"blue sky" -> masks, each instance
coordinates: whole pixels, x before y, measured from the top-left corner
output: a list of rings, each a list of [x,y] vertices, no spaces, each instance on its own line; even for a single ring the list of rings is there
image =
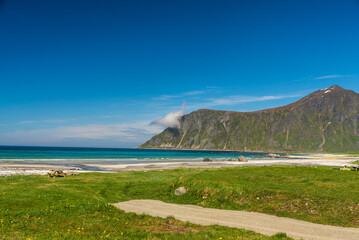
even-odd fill
[[[161,125],[150,125],[149,123],[181,109],[182,103],[186,102],[186,113],[202,108],[242,111],[250,111],[287,104],[299,99],[312,91],[338,84],[359,93],[359,1],[355,0],[272,0],[220,1],[202,0],[160,1],[130,0],[126,1],[56,0],[0,0],[0,145],[119,147],[135,147],[163,129]]]

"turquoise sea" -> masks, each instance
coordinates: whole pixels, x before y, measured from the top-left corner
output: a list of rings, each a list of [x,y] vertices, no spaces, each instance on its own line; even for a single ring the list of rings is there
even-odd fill
[[[154,150],[146,149],[112,148],[80,148],[58,147],[28,147],[6,146],[0,146],[0,162],[17,162],[28,163],[39,162],[43,163],[58,162],[64,162],[68,163],[75,162],[77,163],[94,162],[129,163],[140,163],[163,162],[194,161],[202,161],[204,157],[219,161],[226,160],[230,158],[236,158],[240,155],[244,155],[249,160],[257,159],[259,155],[265,155],[265,153],[255,153],[232,151],[211,151],[179,150]]]

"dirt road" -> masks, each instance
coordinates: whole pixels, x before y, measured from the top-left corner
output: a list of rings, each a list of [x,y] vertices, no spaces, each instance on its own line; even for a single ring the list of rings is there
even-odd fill
[[[181,221],[186,221],[202,225],[219,225],[231,227],[241,228],[254,231],[266,235],[272,235],[280,232],[284,232],[289,236],[296,239],[335,240],[359,240],[359,228],[348,228],[316,224],[288,218],[278,217],[266,214],[253,212],[227,210],[206,208],[198,206],[190,205],[170,204],[155,200],[132,200],[130,201],[113,204],[114,206],[127,212],[131,212],[139,214],[147,214],[164,218],[172,216]]]

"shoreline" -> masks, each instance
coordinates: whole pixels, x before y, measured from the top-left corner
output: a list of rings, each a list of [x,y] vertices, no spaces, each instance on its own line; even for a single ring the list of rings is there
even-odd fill
[[[52,170],[62,170],[65,172],[83,173],[88,172],[99,172],[108,173],[112,172],[133,171],[166,170],[181,168],[212,168],[244,166],[261,166],[280,165],[303,166],[351,166],[353,162],[359,160],[359,157],[351,157],[347,155],[319,154],[309,154],[311,155],[290,156],[286,159],[262,159],[250,160],[246,162],[213,161],[213,162],[192,161],[185,162],[181,161],[165,162],[132,163],[117,163],[114,161],[107,161],[99,162],[94,160],[93,162],[81,162],[81,160],[70,162],[59,162],[55,161],[51,162],[48,161],[43,163],[39,162],[25,162],[30,160],[28,159],[24,159],[24,163],[18,162],[0,162],[0,176],[23,175],[45,175]]]
[[[256,150],[241,150],[221,149],[200,149],[182,148],[146,148],[136,147],[132,149],[149,150],[155,150],[174,151],[194,151],[213,152],[227,152],[246,153],[286,153],[284,152],[277,151],[279,152],[272,151]],[[294,153],[292,152],[287,152],[290,153]]]

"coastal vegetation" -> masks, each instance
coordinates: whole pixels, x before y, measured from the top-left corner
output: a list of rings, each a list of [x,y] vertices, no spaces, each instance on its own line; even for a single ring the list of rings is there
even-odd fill
[[[192,204],[213,208],[243,210],[261,212],[304,220],[316,223],[352,227],[359,227],[358,213],[359,209],[359,182],[358,171],[336,171],[329,167],[273,166],[264,167],[238,167],[214,169],[183,169],[150,171],[144,172],[88,173],[60,178],[49,178],[45,176],[13,176],[0,178],[0,237],[7,239],[103,239],[230,239],[290,239],[283,234],[268,237],[246,230],[215,226],[206,227],[178,221],[170,217],[166,219],[157,218],[144,215],[127,214],[108,204],[133,199],[155,199],[173,203]],[[190,190],[184,195],[176,196],[173,191],[182,185]]]

